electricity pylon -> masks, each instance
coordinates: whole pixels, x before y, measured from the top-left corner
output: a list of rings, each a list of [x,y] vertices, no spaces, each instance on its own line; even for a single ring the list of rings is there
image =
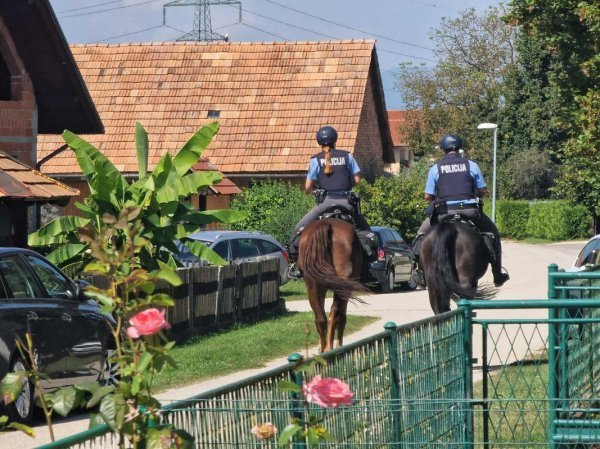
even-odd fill
[[[241,1],[237,0],[176,0],[165,4],[163,7],[163,25],[166,25],[166,8],[180,6],[195,6],[194,19],[194,29],[178,38],[177,41],[216,41],[223,40],[228,41],[228,37],[212,31],[210,6],[219,5],[239,5],[239,18],[237,23],[241,23],[242,19],[242,12]]]

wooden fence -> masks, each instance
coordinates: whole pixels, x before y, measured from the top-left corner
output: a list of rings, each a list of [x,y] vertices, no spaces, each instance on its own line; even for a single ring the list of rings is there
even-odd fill
[[[170,338],[180,341],[191,336],[204,334],[213,330],[230,327],[239,322],[278,314],[285,311],[284,301],[279,298],[279,259],[267,259],[261,261],[221,266],[206,266],[190,268],[181,268],[176,270],[184,283],[176,288],[161,280],[157,285],[157,291],[167,294],[175,300],[175,305],[167,309],[167,320],[171,325]],[[100,288],[106,287],[106,280],[96,276],[85,279]]]

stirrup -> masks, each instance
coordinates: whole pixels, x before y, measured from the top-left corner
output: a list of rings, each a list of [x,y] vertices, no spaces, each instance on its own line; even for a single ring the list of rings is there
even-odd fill
[[[301,279],[302,277],[302,273],[298,270],[297,265],[296,263],[291,263],[288,268],[288,277],[294,279]]]

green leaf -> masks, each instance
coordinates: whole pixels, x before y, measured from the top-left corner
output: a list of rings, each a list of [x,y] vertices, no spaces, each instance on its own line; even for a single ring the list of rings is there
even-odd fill
[[[196,172],[180,178],[176,178],[171,181],[158,190],[156,198],[160,204],[175,202],[179,202],[181,199],[186,198],[218,182],[222,179],[222,175],[217,172]]]
[[[43,226],[35,232],[29,235],[28,240],[28,244],[31,246],[41,246],[54,244],[65,243],[64,236],[69,233],[76,231],[79,228],[86,226],[91,220],[74,216],[62,216],[55,219]]]
[[[33,438],[35,437],[35,430],[27,425],[15,422],[11,422],[7,427],[20,431]]]
[[[127,409],[127,406],[123,397],[117,394],[111,394],[103,397],[100,403],[99,412],[107,425],[114,431],[118,431],[122,425],[123,419]]]
[[[99,426],[106,424],[101,414],[99,413],[91,413],[90,416],[89,427],[90,429]]]
[[[288,424],[282,431],[278,440],[278,446],[284,446],[288,445],[290,441],[297,433],[302,431],[302,427],[297,424]]]
[[[318,444],[319,440],[319,436],[316,431],[313,427],[309,427],[307,430],[306,434],[308,442],[309,442],[309,446],[314,446]]]
[[[213,138],[219,130],[219,126],[218,122],[214,122],[204,126],[197,131],[182,148],[173,159],[173,164],[178,177],[183,177],[199,159],[202,153],[212,141]]]
[[[277,389],[281,391],[286,391],[296,393],[301,393],[302,391],[302,387],[293,382],[289,381],[281,381],[277,383]]]
[[[10,403],[16,400],[16,398],[22,393],[23,386],[27,379],[27,371],[21,371],[17,372],[8,372],[1,382],[1,388],[5,403]]]
[[[102,386],[92,393],[92,397],[88,401],[86,405],[87,408],[91,408],[96,406],[101,400],[105,396],[109,394],[114,392],[114,386]]]
[[[177,272],[172,269],[164,264],[161,264],[165,267],[155,271],[153,271],[149,274],[157,279],[163,280],[174,286],[182,285],[183,282]]]
[[[49,253],[46,257],[49,261],[60,265],[64,265],[68,261],[78,258],[80,256],[82,256],[87,248],[87,245],[81,244],[66,244],[59,247]]]
[[[148,160],[148,137],[146,132],[143,126],[138,122],[136,122],[135,129],[135,136],[137,155],[138,162],[139,168],[139,179],[143,178],[147,174]]]
[[[216,253],[201,242],[183,238],[185,239],[181,239],[182,244],[193,254],[201,260],[205,260],[212,264],[217,265],[226,265],[228,262],[223,259]]]
[[[138,370],[142,372],[146,370],[151,363],[153,358],[153,355],[149,352],[145,351],[141,356],[138,362]]]
[[[77,395],[76,389],[73,386],[62,388],[52,393],[52,400],[53,410],[62,416],[67,416],[74,407]]]

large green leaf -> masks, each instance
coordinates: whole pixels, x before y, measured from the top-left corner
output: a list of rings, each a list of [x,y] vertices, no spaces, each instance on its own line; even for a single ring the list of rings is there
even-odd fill
[[[157,191],[157,199],[159,203],[164,203],[177,202],[194,194],[205,188],[210,186],[222,179],[222,175],[217,172],[196,172],[177,179],[167,184]]]
[[[182,148],[173,159],[173,164],[178,176],[184,176],[198,160],[203,152],[212,141],[213,138],[219,130],[219,126],[218,122],[214,122],[204,126],[195,133]]]
[[[223,259],[216,253],[205,245],[199,241],[191,240],[183,238],[181,241],[188,250],[193,254],[202,260],[205,260],[215,265],[225,265],[228,263]]]
[[[71,260],[83,255],[88,246],[86,244],[76,243],[72,243],[63,245],[55,249],[46,256],[48,260],[63,267],[65,263]]]
[[[138,162],[139,168],[139,178],[143,178],[147,174],[148,160],[148,137],[146,132],[143,126],[138,122],[136,122],[135,129],[135,136],[137,155]]]
[[[76,389],[72,386],[67,387],[59,389],[52,394],[52,400],[53,410],[62,416],[67,416],[74,407],[77,395]]]
[[[61,216],[48,223],[35,232],[29,235],[28,240],[29,246],[39,246],[62,243],[66,240],[61,237],[66,234],[74,232],[79,228],[86,226],[91,220],[74,216]]]

